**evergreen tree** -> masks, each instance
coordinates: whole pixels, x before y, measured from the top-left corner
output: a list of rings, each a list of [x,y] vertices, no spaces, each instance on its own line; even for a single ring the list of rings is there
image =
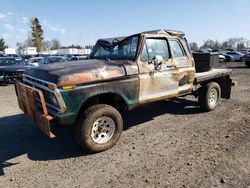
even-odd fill
[[[31,20],[32,37],[32,41],[34,45],[37,49],[38,52],[40,52],[42,48],[43,42],[43,30],[39,22],[38,18],[35,18]]]
[[[5,48],[9,48],[8,47],[5,43],[5,42],[3,38],[1,38],[0,41],[0,51],[4,51]]]

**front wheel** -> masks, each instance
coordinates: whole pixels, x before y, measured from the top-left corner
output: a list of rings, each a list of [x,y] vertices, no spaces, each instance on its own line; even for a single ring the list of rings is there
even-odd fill
[[[206,111],[211,111],[215,109],[220,98],[221,94],[221,90],[219,84],[215,82],[211,82],[204,86],[202,86],[201,90],[200,88],[198,100],[201,108]]]
[[[91,152],[100,152],[108,149],[114,146],[119,139],[123,129],[123,122],[122,118],[120,114],[114,107],[104,104],[97,104],[99,105],[94,105],[88,108],[79,118],[76,124],[75,131],[76,137],[79,144],[85,149]]]

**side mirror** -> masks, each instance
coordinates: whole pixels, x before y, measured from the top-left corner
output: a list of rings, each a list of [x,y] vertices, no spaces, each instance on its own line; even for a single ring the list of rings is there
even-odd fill
[[[160,70],[162,68],[163,58],[162,56],[158,55],[156,55],[154,59],[155,60],[152,60],[153,65],[154,63],[155,70]]]

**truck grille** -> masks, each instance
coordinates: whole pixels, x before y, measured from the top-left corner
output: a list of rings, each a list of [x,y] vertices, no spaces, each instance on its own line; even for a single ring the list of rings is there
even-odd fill
[[[18,72],[15,71],[11,72],[5,72],[5,81],[8,83],[13,83],[15,79],[21,79],[22,77],[23,72]]]
[[[59,106],[58,101],[56,104],[52,101],[51,96],[52,96],[57,100],[56,98],[55,91],[50,90],[48,87],[50,85],[56,85],[52,83],[51,83],[25,75],[24,76],[23,83],[27,84],[28,85],[37,89],[41,90],[44,96],[44,97],[49,114],[54,115],[61,111]],[[36,98],[38,106],[38,107],[42,108],[41,102],[39,97]]]

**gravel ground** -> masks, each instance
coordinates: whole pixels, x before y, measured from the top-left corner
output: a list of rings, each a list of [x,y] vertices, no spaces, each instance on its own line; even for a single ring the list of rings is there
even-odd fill
[[[216,110],[208,113],[201,112],[195,99],[190,96],[169,101],[164,101],[144,106],[126,113],[125,118],[126,127],[119,142],[110,150],[100,153],[91,155],[84,153],[74,140],[73,128],[53,125],[57,138],[50,140],[24,116],[18,108],[13,85],[0,87],[0,102],[1,106],[0,115],[0,187],[250,187],[250,102],[249,98],[250,88],[250,69],[245,68],[244,63],[232,63],[225,65],[233,69],[232,77],[239,83],[232,90],[232,98],[228,100],[222,100]]]

